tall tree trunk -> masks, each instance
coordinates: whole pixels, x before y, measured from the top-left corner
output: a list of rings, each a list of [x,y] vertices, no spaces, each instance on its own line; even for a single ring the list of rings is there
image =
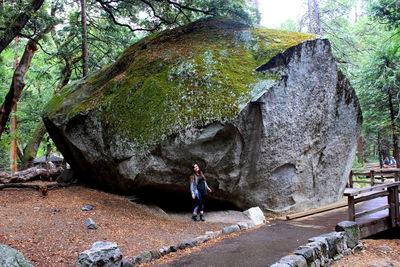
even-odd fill
[[[36,43],[31,40],[27,42],[23,56],[20,61],[18,66],[15,71],[12,79],[12,83],[9,91],[6,96],[3,104],[0,108],[0,138],[9,118],[10,112],[11,114],[12,109],[18,101],[20,97],[22,91],[25,86],[24,77],[31,64],[31,61],[35,53],[38,49]]]
[[[13,106],[17,103],[19,99],[23,89],[25,86],[24,77],[30,66],[33,57],[35,53],[38,49],[37,42],[42,39],[44,35],[48,33],[54,28],[55,24],[51,24],[42,32],[38,34],[34,40],[29,40],[27,44],[23,55],[14,73],[10,89],[6,96],[2,105],[0,108],[0,139],[8,120]],[[52,7],[51,11],[51,15],[55,16],[56,9]]]
[[[387,93],[388,95],[390,115],[391,125],[392,134],[393,150],[393,156],[397,162],[396,167],[400,166],[399,165],[399,142],[397,134],[396,118],[393,102],[392,88],[388,88]]]
[[[314,19],[313,14],[313,5],[312,1],[314,0],[309,0],[307,1],[308,5],[308,15],[309,21],[308,19],[309,24],[308,29],[309,27],[309,32],[312,33],[314,32],[313,26],[314,22],[313,24]]]
[[[82,52],[83,76],[87,76],[88,74],[88,43],[87,24],[86,5],[86,0],[81,0],[81,11],[82,31]]]
[[[380,129],[378,129],[377,135],[378,149],[378,153],[380,168],[383,168],[383,155],[382,151],[381,144]]]
[[[18,35],[29,20],[31,15],[37,11],[42,5],[44,1],[45,0],[33,0],[30,5],[29,8],[24,11],[18,15],[16,17],[12,22],[8,28],[0,35],[0,54],[11,42]]]
[[[34,132],[32,137],[24,149],[23,156],[22,160],[24,169],[28,167],[30,167],[28,163],[34,160],[34,158],[35,158],[41,142],[42,141],[45,134],[47,132],[43,122],[41,121],[40,121],[37,126]]]
[[[11,162],[10,167],[11,171],[14,172],[18,171],[17,166],[17,142],[16,138],[17,126],[17,118],[16,114],[17,110],[17,105],[15,102],[15,104],[12,108],[13,114],[11,122],[11,128],[10,130],[12,139],[11,141],[10,162]],[[19,61],[18,57],[18,53],[15,53],[14,62],[14,69],[16,70],[18,66],[18,61]],[[16,37],[15,45],[17,49],[19,43],[19,37]]]
[[[25,147],[22,159],[24,169],[30,167],[29,164],[35,158],[41,142],[42,142],[43,138],[47,131],[42,121],[40,121],[37,126],[31,139]],[[75,58],[71,60],[71,63],[66,60],[65,66],[61,72],[61,77],[59,82],[54,92],[55,94],[59,92],[64,86],[68,84],[71,76],[72,72],[71,64],[73,64],[79,61],[81,57]]]
[[[357,153],[358,163],[364,164],[364,145],[365,141],[363,136],[361,136],[358,138],[357,147]]]
[[[11,122],[11,138],[12,136],[11,147],[10,159],[11,161],[10,168],[12,172],[14,172],[18,171],[17,158],[17,142],[16,138],[17,126],[17,114],[16,116],[17,109],[17,105],[15,104],[13,108],[13,114]]]
[[[318,0],[313,0],[314,12],[313,12],[315,27],[315,33],[319,35],[323,34],[322,33],[322,28],[321,23],[320,12]]]

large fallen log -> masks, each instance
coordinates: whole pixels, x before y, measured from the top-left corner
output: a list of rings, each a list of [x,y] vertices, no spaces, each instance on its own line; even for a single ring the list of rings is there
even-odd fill
[[[25,188],[37,190],[40,192],[43,197],[47,196],[50,190],[62,187],[67,187],[71,185],[69,184],[60,184],[62,183],[43,185],[28,184],[18,183],[10,183],[8,184],[0,184],[0,191],[7,188]]]
[[[1,171],[0,174],[0,183],[4,184],[25,182],[37,180],[49,181],[53,181],[61,174],[64,169],[60,167],[47,169],[35,167],[31,168],[17,172]]]

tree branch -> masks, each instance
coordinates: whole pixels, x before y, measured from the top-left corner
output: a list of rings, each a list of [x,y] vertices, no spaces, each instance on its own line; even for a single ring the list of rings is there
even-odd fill
[[[32,0],[31,4],[29,9],[26,10],[21,13],[15,18],[11,24],[0,37],[0,54],[11,42],[21,31],[29,20],[32,13],[36,12],[42,5],[44,1],[45,0]]]

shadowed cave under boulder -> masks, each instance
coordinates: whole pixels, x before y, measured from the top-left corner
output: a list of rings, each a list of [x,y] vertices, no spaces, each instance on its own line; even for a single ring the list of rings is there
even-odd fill
[[[134,191],[134,195],[127,198],[131,201],[139,204],[154,205],[158,207],[167,212],[175,212],[182,213],[180,212],[188,213],[192,212],[194,205],[194,201],[191,197],[189,190],[186,192],[180,190],[176,190],[176,188],[154,187],[145,187]],[[205,207],[206,211],[238,210],[243,211],[239,208],[233,204],[225,200],[221,199],[213,198],[212,193],[208,193],[206,199],[205,203]]]

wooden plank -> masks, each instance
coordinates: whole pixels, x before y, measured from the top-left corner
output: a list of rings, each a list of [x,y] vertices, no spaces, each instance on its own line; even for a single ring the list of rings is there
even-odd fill
[[[354,198],[353,196],[349,196],[348,199],[348,217],[349,221],[355,221],[355,207]]]
[[[372,182],[368,181],[362,181],[354,180],[353,183],[361,183],[359,184],[363,183],[367,183],[369,184]],[[374,184],[385,184],[382,182],[374,182]]]
[[[296,213],[294,214],[286,215],[286,220],[291,220],[295,219],[312,215],[324,212],[329,211],[340,208],[347,207],[347,201],[346,203],[344,198],[343,201],[338,202],[340,203],[334,203],[334,204],[319,208],[303,212]]]
[[[360,239],[365,238],[383,231],[390,229],[390,227],[388,217],[386,217],[372,221],[360,224],[359,223],[360,231]]]
[[[374,168],[373,170],[376,172],[386,172],[384,173],[391,172],[400,172],[400,168]],[[355,168],[350,170],[354,171],[353,172],[353,173],[360,172],[368,172],[372,169]]]
[[[355,218],[357,218],[371,214],[387,209],[391,207],[388,203],[387,205],[381,206],[376,208],[361,212],[355,214]]]
[[[384,197],[389,195],[389,192],[387,191],[383,191],[381,192],[375,193],[365,196],[359,197],[355,199],[355,204],[366,201],[380,197]]]
[[[371,187],[368,187],[360,189],[349,188],[345,188],[344,195],[347,196],[355,196],[359,194],[365,193],[378,190],[384,189],[389,187],[398,186],[400,185],[400,182],[393,182],[391,183],[386,183],[384,184]]]

